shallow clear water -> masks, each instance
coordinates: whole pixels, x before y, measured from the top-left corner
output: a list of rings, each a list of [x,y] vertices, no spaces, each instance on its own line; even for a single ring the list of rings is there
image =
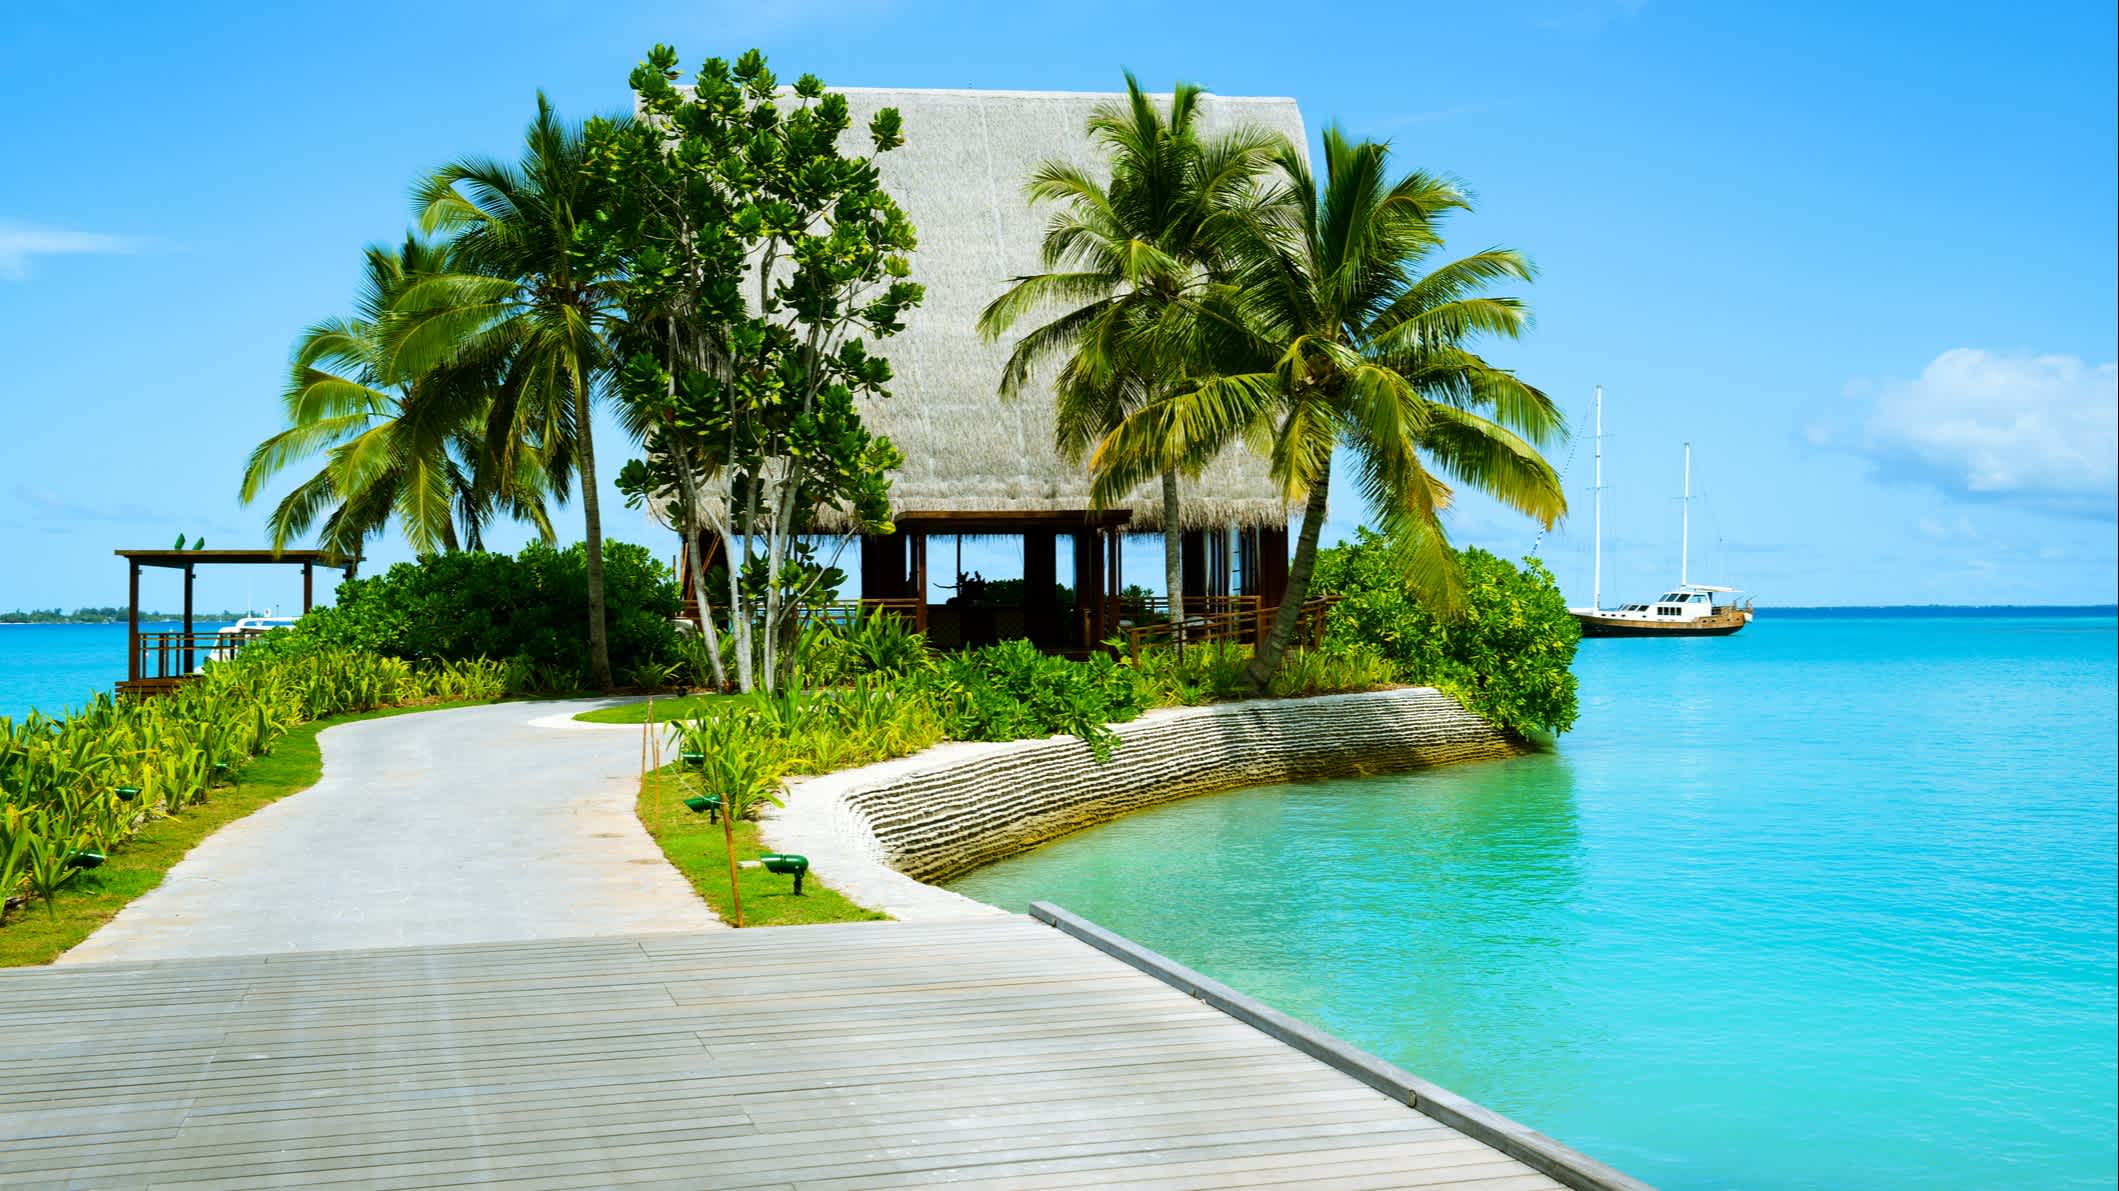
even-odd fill
[[[1050,899],[1663,1187],[2113,1187],[2115,1180],[2115,808],[2119,763],[2114,620],[2108,618],[1761,620],[1741,636],[1709,641],[1585,641],[1578,663],[1584,714],[1553,753],[1407,775],[1257,789],[1181,801],[1098,827],[960,879],[956,890],[1011,909]]]
[[[33,708],[53,716],[86,703],[94,693],[110,693],[116,683],[126,677],[127,624],[0,625],[0,717],[19,719]],[[143,630],[180,631],[181,623],[142,622]],[[227,626],[228,621],[197,621],[195,632],[212,632]]]

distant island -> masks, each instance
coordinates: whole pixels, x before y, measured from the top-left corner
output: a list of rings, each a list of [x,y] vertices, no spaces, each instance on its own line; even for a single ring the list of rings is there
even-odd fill
[[[127,622],[129,613],[125,607],[83,607],[68,613],[58,609],[0,612],[0,624],[106,624]],[[225,611],[194,611],[194,622],[235,620],[244,617],[246,612]],[[142,621],[179,621],[183,619],[182,613],[143,611],[139,614]]]

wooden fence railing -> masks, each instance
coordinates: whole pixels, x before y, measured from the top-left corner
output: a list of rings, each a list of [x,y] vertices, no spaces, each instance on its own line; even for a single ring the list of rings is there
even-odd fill
[[[141,632],[135,639],[135,655],[132,676],[141,679],[180,679],[190,676],[207,661],[230,659],[242,647],[267,631],[262,629],[240,632]]]
[[[923,609],[921,600],[914,597],[864,599],[856,601],[840,601],[808,608],[805,618],[807,623],[827,623],[842,629],[851,627],[862,617],[877,613],[893,615],[915,624],[920,620]]]
[[[1256,604],[1256,597],[1230,597],[1255,601],[1251,607],[1195,616],[1188,614],[1182,622],[1161,621],[1124,627],[1119,635],[1130,656],[1137,661],[1144,647],[1173,646],[1181,651],[1191,645],[1256,644],[1268,635],[1280,609]],[[1293,645],[1297,650],[1321,646],[1328,610],[1338,597],[1316,597],[1305,602],[1299,610]]]

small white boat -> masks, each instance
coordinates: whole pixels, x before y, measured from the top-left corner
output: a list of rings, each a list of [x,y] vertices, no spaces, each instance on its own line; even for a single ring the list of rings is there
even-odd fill
[[[1734,634],[1751,621],[1751,608],[1730,602],[1715,604],[1712,598],[1718,594],[1734,594],[1738,589],[1714,586],[1683,584],[1650,603],[1627,604],[1613,609],[1571,609],[1581,626],[1584,637],[1655,636],[1716,636]]]
[[[292,627],[299,617],[274,616],[268,608],[266,614],[246,616],[216,633],[215,644],[206,654],[198,669],[202,672],[206,663],[231,659],[244,644],[270,631]]]
[[[1627,604],[1611,610],[1601,606],[1601,385],[1596,389],[1596,439],[1593,598],[1591,607],[1569,609],[1579,622],[1583,637],[1726,636],[1748,626],[1754,615],[1749,602],[1715,601],[1716,595],[1738,595],[1737,588],[1690,584],[1688,575],[1689,563],[1690,443],[1685,443],[1680,583],[1653,602]]]

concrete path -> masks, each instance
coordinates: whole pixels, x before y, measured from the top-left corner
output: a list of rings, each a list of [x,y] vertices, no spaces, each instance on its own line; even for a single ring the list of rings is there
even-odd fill
[[[721,924],[644,832],[633,812],[639,769],[638,729],[590,730],[567,717],[604,702],[538,702],[445,710],[339,725],[320,734],[325,769],[320,783],[219,830],[174,867],[159,887],[133,903],[59,962],[133,961],[364,948],[513,941],[705,929]]]

